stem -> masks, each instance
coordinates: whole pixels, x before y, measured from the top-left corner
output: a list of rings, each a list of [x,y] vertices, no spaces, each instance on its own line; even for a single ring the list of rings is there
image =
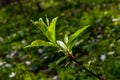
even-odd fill
[[[66,52],[63,52],[68,54],[64,54],[67,56],[72,60],[81,66],[81,67],[92,75],[100,80],[105,80],[103,79],[97,75],[95,74],[91,71],[86,68],[82,63],[78,62],[72,54],[71,55],[69,51],[66,51],[63,49],[65,48],[62,48],[57,42],[55,43],[56,45],[59,49],[64,51]]]
[[[73,56],[69,55],[70,59],[72,60],[81,66],[81,67],[92,75],[100,80],[105,80],[103,79],[89,70],[81,63],[76,60]]]

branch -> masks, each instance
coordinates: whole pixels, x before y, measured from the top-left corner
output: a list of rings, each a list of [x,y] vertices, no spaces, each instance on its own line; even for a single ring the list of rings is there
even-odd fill
[[[100,80],[105,80],[99,76],[95,74],[91,71],[87,69],[84,65],[76,60],[75,57],[74,57],[70,55],[69,54],[69,58],[81,66],[81,67],[92,75]]]

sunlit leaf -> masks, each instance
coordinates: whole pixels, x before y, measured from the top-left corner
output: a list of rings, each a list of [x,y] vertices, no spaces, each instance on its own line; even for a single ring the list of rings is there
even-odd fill
[[[49,26],[49,20],[46,15],[46,18],[47,26]]]
[[[59,46],[61,50],[65,50],[66,51],[67,50],[67,46],[65,45],[63,41],[58,40],[57,42],[58,46],[58,48]]]
[[[67,58],[67,56],[64,56],[60,58],[56,61],[56,64],[58,64]]]
[[[74,46],[77,40],[76,40],[84,30],[85,30],[90,26],[88,25],[89,26],[85,26],[77,31],[73,34],[71,35],[67,44],[68,47],[70,47],[70,49]]]
[[[56,18],[52,19],[51,24],[50,22],[50,26],[48,26],[47,34],[47,38],[52,42],[55,43],[56,40],[55,33],[56,22],[58,18],[57,16]]]
[[[66,45],[68,42],[68,32],[66,32],[64,36],[64,41]]]
[[[54,46],[51,42],[47,42],[42,40],[36,40],[32,42],[31,45],[25,46],[25,48],[31,47],[44,46]]]

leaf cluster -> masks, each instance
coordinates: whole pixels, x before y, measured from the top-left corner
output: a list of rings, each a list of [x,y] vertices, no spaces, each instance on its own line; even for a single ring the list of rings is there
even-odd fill
[[[42,30],[42,32],[44,35],[49,41],[50,42],[42,40],[36,40],[34,41],[29,45],[24,48],[39,46],[53,46],[58,48],[59,50],[59,51],[63,52],[66,56],[73,56],[72,51],[72,49],[76,43],[78,39],[78,38],[82,32],[88,28],[90,26],[88,25],[89,26],[84,26],[84,27],[78,30],[69,37],[67,32],[65,33],[64,38],[63,40],[65,41],[57,40],[56,39],[56,34],[55,32],[56,24],[58,17],[53,18],[51,22],[49,24],[49,20],[46,16],[46,23],[44,22],[42,18],[41,18],[37,21],[32,21],[32,23],[38,27],[41,32]],[[57,61],[57,63],[60,62],[66,58],[67,57],[63,57],[59,59],[61,61]]]

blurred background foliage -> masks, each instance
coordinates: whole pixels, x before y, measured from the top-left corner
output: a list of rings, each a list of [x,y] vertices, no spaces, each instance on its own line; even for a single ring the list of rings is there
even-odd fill
[[[30,44],[33,40],[38,39],[42,39],[47,40],[43,35],[29,20],[38,20],[41,16],[44,20],[46,15],[50,20],[55,17],[59,16],[56,29],[57,39],[62,39],[66,31],[67,31],[71,34],[82,27],[86,25],[91,25],[91,27],[80,36],[78,41],[73,49],[75,57],[78,61],[82,61],[85,66],[92,71],[102,77],[106,80],[120,80],[120,0],[1,0],[0,3],[0,80],[97,80],[91,75],[85,71],[81,69],[78,65],[73,62],[69,60],[65,60],[58,65],[54,64],[58,59],[64,55],[62,53],[58,53],[56,48],[52,47],[39,47],[24,49],[24,46]]]

